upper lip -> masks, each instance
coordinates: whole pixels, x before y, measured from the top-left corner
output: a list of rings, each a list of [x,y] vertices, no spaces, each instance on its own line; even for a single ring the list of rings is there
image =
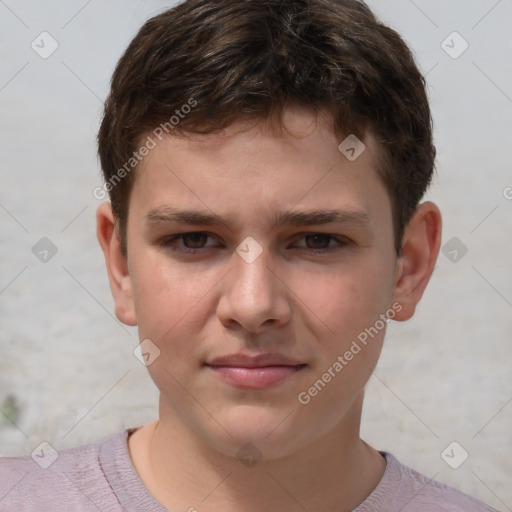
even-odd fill
[[[272,366],[296,366],[305,364],[300,361],[278,353],[267,353],[254,356],[238,353],[215,358],[208,363],[207,364],[211,366],[220,366],[239,367],[254,368]]]

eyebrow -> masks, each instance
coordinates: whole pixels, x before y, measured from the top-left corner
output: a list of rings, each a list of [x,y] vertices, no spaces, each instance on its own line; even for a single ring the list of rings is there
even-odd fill
[[[340,209],[323,209],[325,210],[301,211],[295,211],[283,212],[272,215],[270,219],[271,227],[279,225],[290,225],[294,226],[311,225],[317,225],[331,223],[347,223],[367,227],[370,222],[369,216],[365,212]],[[196,210],[180,209],[170,206],[162,206],[152,209],[145,215],[144,220],[147,224],[164,223],[181,223],[195,225],[207,225],[211,226],[222,225],[228,225],[227,220],[216,214]]]

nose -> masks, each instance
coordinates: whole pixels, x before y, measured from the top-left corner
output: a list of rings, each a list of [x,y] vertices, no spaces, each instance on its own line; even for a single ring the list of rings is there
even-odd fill
[[[217,316],[225,327],[243,329],[255,333],[259,333],[285,325],[291,317],[290,297],[292,293],[287,286],[279,271],[279,267],[271,256],[268,249],[264,248],[260,255],[253,261],[244,259],[235,251],[232,256],[232,268],[223,281],[223,287],[217,310]]]

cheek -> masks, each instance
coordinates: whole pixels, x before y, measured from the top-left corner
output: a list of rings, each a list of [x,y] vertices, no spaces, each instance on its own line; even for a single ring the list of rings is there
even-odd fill
[[[138,266],[131,272],[134,289],[135,305],[141,339],[150,338],[158,344],[172,340],[181,340],[186,335],[187,345],[189,349],[194,345],[196,338],[196,327],[199,331],[208,301],[208,293],[218,279],[208,270],[191,272],[182,266],[167,264],[159,258],[148,258],[140,258]]]
[[[377,258],[367,259],[355,265],[347,265],[336,272],[328,271],[311,274],[303,274],[297,278],[292,286],[304,306],[304,316],[309,319],[309,329],[318,334],[319,341],[329,340],[326,344],[340,348],[360,333],[364,329],[374,324],[381,314],[387,311],[392,293],[389,267],[383,268]]]
[[[323,416],[326,422],[336,422],[346,411],[352,402],[364,388],[378,361],[386,330],[387,323],[381,319],[381,315],[389,314],[391,291],[388,280],[383,278],[382,272],[369,265],[361,272],[354,270],[346,273],[318,275],[313,279],[303,279],[301,283],[303,296],[307,298],[303,303],[308,307],[302,307],[306,332],[309,332],[315,356],[311,374],[301,389],[303,399],[310,400],[306,410],[308,414],[317,414]]]

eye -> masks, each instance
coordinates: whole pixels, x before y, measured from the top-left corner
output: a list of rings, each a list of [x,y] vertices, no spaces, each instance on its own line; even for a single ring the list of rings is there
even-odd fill
[[[205,245],[207,239],[211,238],[207,233],[199,232],[191,232],[189,233],[183,233],[178,235],[174,235],[165,239],[161,243],[161,245],[170,249],[173,251],[180,252],[187,254],[194,254],[203,249],[209,247]],[[181,240],[184,245],[177,243]]]
[[[302,239],[306,240],[306,247],[298,246],[298,247],[313,251],[315,253],[320,253],[330,252],[334,251],[339,250],[345,246],[349,243],[347,239],[333,236],[328,234],[320,233],[313,233],[302,236]],[[329,246],[330,241],[334,241],[337,245]]]
[[[179,252],[183,254],[196,254],[209,248],[214,247],[213,245],[206,245],[208,239],[214,239],[208,233],[202,232],[190,232],[174,235],[166,238],[159,244],[175,252]],[[349,244],[349,240],[343,237],[337,237],[323,233],[313,233],[302,235],[298,240],[306,240],[306,246],[298,245],[294,246],[317,254],[337,251]],[[330,244],[334,241],[334,245]]]

